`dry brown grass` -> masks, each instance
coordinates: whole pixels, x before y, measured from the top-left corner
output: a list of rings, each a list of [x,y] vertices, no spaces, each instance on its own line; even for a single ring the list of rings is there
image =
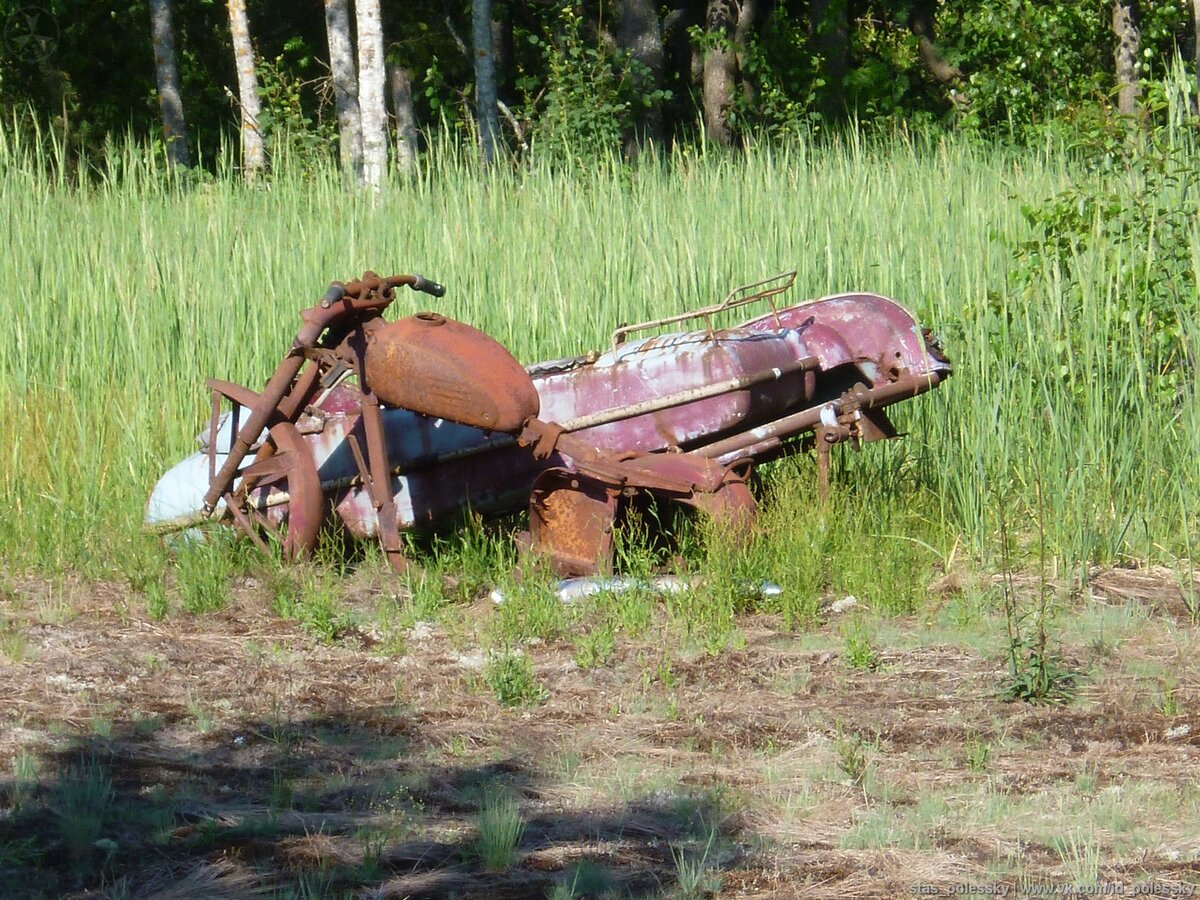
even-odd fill
[[[470,620],[413,631],[402,655],[384,655],[366,630],[323,645],[269,612],[262,585],[240,580],[228,609],[204,616],[150,620],[121,586],[11,579],[2,597],[9,627],[23,632],[30,651],[22,661],[0,658],[0,763],[7,774],[20,753],[37,756],[39,784],[21,805],[2,814],[0,832],[10,845],[0,880],[6,894],[87,895],[86,888],[121,883],[133,897],[300,895],[307,890],[335,896],[525,896],[545,893],[584,864],[603,871],[606,886],[620,896],[669,893],[678,875],[675,850],[698,855],[714,834],[705,863],[720,875],[723,896],[894,897],[916,884],[1068,879],[1072,872],[1057,837],[1085,828],[1101,857],[1103,879],[1126,883],[1200,881],[1200,717],[1195,638],[1163,573],[1098,572],[1064,619],[1065,653],[1091,676],[1067,708],[1006,703],[997,694],[1003,659],[948,640],[929,643],[921,621],[888,622],[898,639],[880,647],[880,666],[866,672],[759,617],[739,623],[746,645],[717,657],[672,655],[669,683],[654,675],[665,651],[653,641],[622,642],[603,668],[579,670],[565,641],[529,649],[549,699],[536,707],[504,711],[479,683],[470,622],[495,614],[486,604],[470,610]],[[79,881],[67,875],[52,816],[57,774],[84,756],[108,767],[121,812],[106,824],[118,849]],[[497,784],[518,796],[525,825],[518,866],[505,874],[483,873],[470,855],[481,792]],[[1144,606],[1148,615],[1105,647],[1088,632],[1088,615],[1126,601]],[[838,767],[847,740],[862,752],[866,770],[857,780]],[[1169,674],[1177,709],[1156,707],[1158,671]],[[47,596],[70,597],[70,615],[44,615]],[[965,747],[987,745],[986,763],[972,769]],[[353,601],[371,608],[370,580],[355,585]]]

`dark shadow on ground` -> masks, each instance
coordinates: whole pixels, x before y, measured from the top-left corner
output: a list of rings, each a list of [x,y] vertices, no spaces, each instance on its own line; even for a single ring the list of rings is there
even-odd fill
[[[0,896],[7,897],[380,897],[420,897],[655,896],[685,890],[694,895],[743,862],[745,835],[713,796],[672,790],[611,805],[571,806],[555,788],[570,778],[570,771],[553,772],[551,761],[514,758],[489,763],[423,744],[413,724],[394,709],[286,723],[245,721],[234,727],[199,733],[194,719],[119,724],[107,736],[65,737],[49,750],[20,757],[0,784]],[[500,835],[505,822],[522,827],[509,862],[486,866],[479,828],[485,807],[499,822],[488,831]]]

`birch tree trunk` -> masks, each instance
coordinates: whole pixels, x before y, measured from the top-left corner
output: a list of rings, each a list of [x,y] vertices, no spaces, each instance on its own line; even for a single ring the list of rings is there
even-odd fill
[[[733,7],[733,0],[707,0],[706,27],[710,37],[715,39],[716,43],[705,51],[703,62],[702,104],[706,136],[710,140],[722,146],[729,146],[732,142],[732,130],[729,123],[729,112],[732,104],[736,71],[736,56],[732,43],[733,34],[736,18]]]
[[[616,40],[618,46],[639,64],[647,78],[646,89],[656,91],[662,88],[664,61],[662,26],[654,0],[622,0],[617,17]],[[639,112],[634,133],[626,146],[627,153],[632,157],[647,143],[661,146],[663,138],[662,102],[656,101]]]
[[[1139,111],[1140,83],[1136,68],[1140,50],[1140,12],[1137,0],[1114,0],[1112,16],[1112,29],[1117,41],[1114,53],[1115,71],[1118,88],[1118,110],[1122,115],[1135,116]]]
[[[492,25],[492,0],[472,0],[472,32],[475,57],[476,97],[476,115],[478,123],[481,157],[485,166],[490,166],[494,162],[499,129],[495,60]]]
[[[406,68],[388,64],[388,76],[396,124],[396,158],[398,170],[406,173],[411,171],[416,164],[418,138],[411,89],[410,74]]]
[[[385,100],[385,75],[383,41],[379,0],[356,0],[356,11],[359,69],[359,101],[362,129],[363,155],[363,179],[365,184],[377,192],[381,187],[387,164],[387,122]]]
[[[178,71],[175,52],[171,2],[167,0],[150,0],[151,23],[160,111],[163,119],[163,135],[170,164],[176,167],[186,167],[190,164],[185,120],[179,85]]]
[[[339,150],[343,170],[357,184],[362,182],[363,168],[362,130],[350,29],[348,0],[324,0],[331,75],[337,116],[339,125]]]
[[[227,4],[237,73],[241,119],[241,139],[244,173],[247,181],[253,181],[266,167],[266,156],[264,142],[260,127],[261,108],[247,13],[244,0],[228,0]]]

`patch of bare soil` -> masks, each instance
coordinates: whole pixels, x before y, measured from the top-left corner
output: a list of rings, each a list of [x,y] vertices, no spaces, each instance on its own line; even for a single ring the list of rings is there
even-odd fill
[[[1105,596],[1157,605],[1172,619],[1151,618],[1108,657],[1082,643],[1072,649],[1090,673],[1071,705],[1036,707],[999,699],[1003,657],[942,641],[881,648],[876,669],[854,670],[837,649],[819,651],[761,618],[741,622],[746,645],[717,657],[672,655],[667,673],[661,643],[624,641],[602,669],[580,670],[569,644],[543,644],[529,651],[548,698],[532,708],[501,709],[479,675],[483,656],[468,630],[421,624],[398,655],[383,655],[365,633],[324,645],[269,612],[261,590],[244,584],[224,612],[153,621],[121,586],[12,580],[0,599],[12,638],[0,660],[0,896],[241,897],[245,896],[472,897],[588,896],[897,897],[978,885],[1066,884],[1088,873],[1106,883],[1185,890],[1200,880],[1197,670],[1184,651],[1168,585],[1117,573],[1092,581]],[[479,815],[497,796],[515,801],[521,821],[509,865],[486,865]],[[1123,675],[1106,675],[1135,659],[1171,669],[1171,704]]]

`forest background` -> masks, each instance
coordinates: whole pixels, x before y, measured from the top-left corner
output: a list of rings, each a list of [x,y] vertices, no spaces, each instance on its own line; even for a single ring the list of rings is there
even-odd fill
[[[869,129],[952,130],[996,141],[1038,142],[1049,133],[1094,139],[1107,134],[1119,114],[1152,122],[1165,115],[1175,60],[1194,74],[1176,87],[1195,96],[1198,0],[1071,0],[1054,4],[1002,0],[703,0],[587,2],[380,3],[374,0],[295,4],[278,0],[87,2],[5,0],[0,102],[20,117],[42,123],[69,152],[103,165],[104,146],[126,136],[163,140],[177,162],[212,168],[221,150],[243,135],[245,169],[252,174],[283,154],[308,162],[337,149],[357,178],[375,182],[388,147],[398,168],[410,167],[436,134],[519,157],[542,150],[583,157],[610,152],[634,157],[647,143],[661,150],[706,142],[728,145]]]

